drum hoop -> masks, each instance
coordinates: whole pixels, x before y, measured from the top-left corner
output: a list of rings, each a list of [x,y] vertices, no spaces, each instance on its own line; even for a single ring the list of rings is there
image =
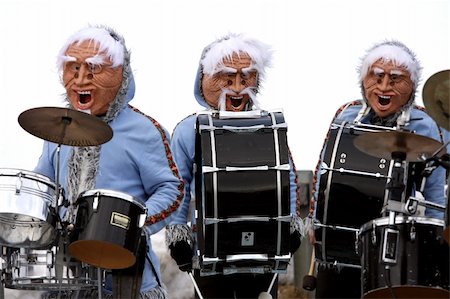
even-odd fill
[[[443,220],[434,218],[417,216],[403,216],[399,215],[395,217],[395,221],[394,225],[401,224],[409,223],[430,224],[437,226],[444,227],[445,225]],[[389,226],[389,217],[381,217],[383,218],[378,218],[370,221],[366,223],[362,226],[360,230],[360,235],[367,231],[372,229],[374,227]]]
[[[30,179],[30,178],[34,180],[47,185],[53,188],[54,189],[56,189],[56,184],[48,177],[44,175],[34,172],[21,169],[7,168],[0,168],[0,176],[5,176],[18,177],[17,175],[22,172],[24,178]]]
[[[147,211],[147,207],[142,203],[142,201],[126,193],[114,190],[106,189],[90,189],[92,190],[87,190],[82,192],[79,196],[78,198],[88,197],[90,196],[99,195],[103,195],[118,198],[132,203],[135,204],[144,210]]]

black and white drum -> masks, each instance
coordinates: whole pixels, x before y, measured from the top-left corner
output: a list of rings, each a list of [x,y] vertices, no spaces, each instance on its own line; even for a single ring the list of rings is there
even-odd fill
[[[383,207],[390,193],[386,189],[386,184],[392,171],[393,163],[389,160],[373,157],[357,149],[353,142],[356,137],[366,132],[387,130],[387,128],[368,125],[344,123],[331,125],[327,145],[324,151],[324,156],[322,160],[316,217],[319,227],[316,231],[316,259],[326,263],[335,263],[352,267],[360,268],[360,257],[357,251],[357,235],[360,228],[363,224],[373,219],[381,217]]]
[[[449,263],[450,249],[443,239],[442,234],[444,226],[444,221],[432,218],[407,216],[396,216],[390,224],[390,217],[379,218],[362,225],[359,236],[362,249],[361,261],[362,269],[362,289],[364,298],[449,298]]]
[[[50,245],[54,240],[56,236],[56,214],[55,210],[56,194],[56,186],[48,177],[32,172],[19,169],[1,168],[0,171],[0,245],[4,246],[30,248],[41,248]]]
[[[46,250],[40,250],[24,248],[6,248],[6,269],[4,270],[5,278],[5,287],[10,289],[27,290],[35,290],[53,292],[82,292],[89,294],[98,288],[98,269],[88,265],[69,257],[63,257],[63,252],[55,246]]]
[[[254,111],[250,112],[206,113],[197,115],[196,158],[196,201],[197,223],[201,270],[205,275],[213,273],[258,272],[281,272],[286,271],[290,256],[289,250],[290,206],[289,157],[286,132],[287,128],[282,112],[271,112]]]
[[[127,194],[117,191],[102,189],[93,189],[81,193],[77,201],[78,210],[77,211],[75,229],[73,233],[73,240],[69,246],[69,253],[79,260],[91,265],[106,269],[123,269],[132,266],[136,261],[136,255],[143,226],[146,218],[147,208],[141,201]]]

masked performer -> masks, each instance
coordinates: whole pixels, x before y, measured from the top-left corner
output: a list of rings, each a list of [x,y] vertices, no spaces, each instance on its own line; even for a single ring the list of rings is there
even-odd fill
[[[338,109],[332,121],[333,124],[352,123],[358,123],[384,127],[394,127],[398,126],[405,130],[443,142],[442,133],[435,121],[427,114],[425,110],[414,103],[415,96],[421,75],[421,66],[414,53],[402,43],[397,41],[386,41],[377,44],[370,48],[362,59],[359,68],[359,82],[363,100],[358,100],[347,103]],[[317,278],[317,285],[316,294],[317,298],[361,298],[361,272],[359,268],[349,267],[330,267],[319,264]],[[412,192],[421,190],[426,200],[441,205],[445,205],[445,170],[439,166],[427,179],[423,189],[421,185],[423,181],[417,183],[413,182]],[[315,174],[316,178],[315,189],[319,191],[321,178],[326,171],[322,171],[321,166],[327,146],[332,147],[326,139]],[[348,218],[354,218],[367,213],[373,213],[367,205],[361,209],[347,205],[340,211],[353,214]],[[443,212],[437,209],[427,208],[425,212],[425,216],[443,219]],[[319,192],[315,191],[311,205],[310,217],[316,217]],[[315,244],[316,240],[313,233],[310,240]],[[342,250],[354,250],[354,246]],[[328,215],[334,211],[328,210]],[[385,188],[384,184],[381,189]]]
[[[166,292],[161,282],[160,263],[152,247],[150,236],[166,226],[179,206],[183,197],[184,185],[172,158],[167,131],[155,120],[129,105],[135,94],[135,84],[130,64],[130,52],[126,49],[124,38],[107,26],[90,26],[77,32],[69,38],[60,51],[58,58],[58,66],[62,74],[62,82],[66,90],[65,98],[70,108],[89,113],[110,126],[114,134],[111,140],[99,146],[79,147],[62,146],[60,154],[60,170],[62,186],[70,204],[67,209],[60,209],[63,223],[75,224],[76,210],[74,203],[81,192],[92,189],[111,190],[125,193],[140,201],[148,209],[143,230],[145,234],[144,256],[139,260],[143,265],[137,265],[143,273],[139,273],[140,285],[133,294],[127,293],[133,287],[129,284],[124,287],[114,289],[122,292],[114,297],[166,298]],[[45,141],[42,153],[35,171],[54,179],[57,171],[57,144]],[[113,284],[108,274],[106,293],[111,295]]]
[[[271,64],[272,53],[269,47],[260,41],[238,34],[231,34],[213,42],[204,49],[200,61],[194,87],[194,94],[197,102],[209,111],[224,111],[235,112],[250,111],[260,109],[257,97],[267,67]],[[222,275],[202,276],[198,275],[198,267],[197,244],[195,223],[188,225],[192,217],[189,213],[190,204],[195,194],[194,173],[195,151],[195,129],[197,117],[193,114],[181,121],[175,128],[171,145],[181,174],[186,183],[183,204],[177,217],[167,228],[166,240],[172,256],[182,271],[191,271],[193,264],[195,269],[194,273],[202,295],[206,298],[255,298],[262,292],[268,290],[273,274],[253,274],[243,273]],[[297,191],[297,179],[293,161],[289,155],[290,165],[290,212],[292,216],[290,250],[293,254],[300,244],[302,222],[299,217],[299,200]],[[276,283],[271,292],[272,296],[276,299],[277,288]],[[239,148],[234,149],[239,153]]]

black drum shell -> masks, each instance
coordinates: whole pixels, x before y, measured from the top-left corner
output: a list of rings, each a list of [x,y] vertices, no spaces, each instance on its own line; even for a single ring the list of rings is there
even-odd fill
[[[413,298],[421,297],[423,293],[426,298],[446,298],[450,297],[449,286],[449,264],[450,248],[445,242],[442,237],[444,222],[434,218],[406,216],[396,216],[394,225],[390,225],[387,217],[376,219],[365,224],[362,228],[359,236],[362,253],[361,258],[362,274],[362,290],[364,298],[383,298],[392,296],[391,290],[387,286],[388,280],[398,298]],[[383,258],[383,239],[384,231],[387,227],[399,231],[399,237],[396,253],[396,263],[386,262]],[[411,235],[411,231],[416,233]],[[386,266],[389,269],[387,273]]]
[[[289,153],[286,134],[287,128],[283,127],[284,119],[282,112],[276,112],[273,119],[270,114],[256,118],[243,118],[223,119],[213,116],[211,118],[214,128],[212,132],[208,129],[202,130],[200,126],[211,126],[208,114],[197,116],[196,153],[196,171],[195,175],[196,185],[197,232],[200,254],[201,266],[203,270],[221,272],[223,267],[248,268],[265,267],[265,268],[286,270],[289,261],[290,197],[290,181],[289,170],[280,170],[271,169],[278,164],[289,164]],[[215,172],[202,172],[202,166],[213,166],[213,159],[218,168],[234,167],[238,168],[268,166],[267,170],[219,171]],[[239,260],[231,262],[223,262],[228,255],[267,255],[267,260]],[[254,234],[254,243],[243,246],[243,240],[247,231]],[[202,263],[202,257],[217,258],[221,261],[213,264]],[[287,255],[286,260],[273,260],[276,255]],[[219,222],[215,224],[207,221],[217,218]],[[280,126],[275,131],[272,126],[274,122]],[[274,220],[278,217],[287,217],[284,221]],[[227,129],[227,127],[242,128],[242,130]],[[245,128],[254,127],[260,127],[254,130]],[[217,178],[217,188],[213,187]],[[279,162],[276,154],[279,150]],[[281,199],[278,203],[278,191]],[[213,197],[217,193],[217,202]],[[261,221],[261,217],[268,220]],[[282,242],[277,246],[278,241]]]
[[[69,247],[70,253],[80,260],[88,264],[107,269],[118,269],[130,267],[135,263],[135,256],[137,251],[142,229],[139,225],[142,215],[146,214],[145,206],[135,199],[130,199],[128,196],[115,192],[96,190],[81,194],[77,201],[78,208],[75,226]],[[97,209],[93,208],[95,198],[99,199]],[[115,221],[113,217],[119,217],[119,219],[125,219],[125,222]]]
[[[316,210],[316,218],[322,224],[332,226],[339,226],[354,229],[354,231],[321,227],[315,231],[317,242],[315,246],[316,252],[316,258],[320,261],[331,263],[339,263],[360,266],[360,257],[357,251],[357,231],[365,223],[381,216],[383,205],[387,195],[386,186],[391,161],[369,155],[357,149],[353,142],[356,137],[370,130],[380,130],[380,128],[368,128],[345,123],[341,124],[333,124],[330,129],[322,163]],[[324,167],[328,167],[335,170],[325,170]]]

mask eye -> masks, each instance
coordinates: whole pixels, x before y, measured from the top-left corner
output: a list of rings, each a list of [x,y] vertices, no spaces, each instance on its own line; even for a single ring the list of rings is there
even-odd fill
[[[80,70],[81,66],[81,64],[76,62],[69,62],[66,64],[66,68],[73,72],[78,72]]]
[[[88,67],[90,73],[96,74],[101,72],[102,70],[102,65],[100,64],[87,63]]]

